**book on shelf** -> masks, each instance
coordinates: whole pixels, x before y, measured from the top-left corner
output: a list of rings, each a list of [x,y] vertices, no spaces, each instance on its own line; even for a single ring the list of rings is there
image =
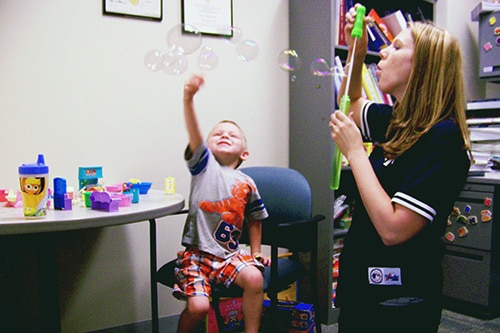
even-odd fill
[[[394,37],[390,30],[377,12],[373,7],[368,13],[367,16],[369,16],[378,26],[382,31],[391,44],[394,38]]]
[[[345,5],[346,7],[346,0],[337,0],[338,20],[337,44],[337,45],[341,45],[345,46],[346,42],[345,38],[344,31],[346,20],[345,16],[346,12]]]
[[[368,49],[372,51],[378,52],[387,47],[392,43],[388,39],[383,32],[379,27],[375,21],[371,21],[367,23],[368,45]]]
[[[336,45],[346,46],[347,44],[345,38],[344,31],[346,20],[346,14],[349,10],[349,9],[355,5],[355,2],[352,0],[337,0],[337,17],[338,21],[336,37],[337,42]]]
[[[474,21],[479,21],[481,15],[490,12],[500,11],[500,3],[497,2],[495,3],[487,1],[481,1],[471,12],[471,20]]]
[[[369,65],[363,64],[362,73],[362,86],[365,93],[366,98],[373,101],[377,103],[382,103],[390,105],[393,105],[392,97],[388,94],[383,92],[378,85],[378,79],[376,75],[376,64],[373,63]]]
[[[362,71],[362,86],[365,92],[368,99],[378,103],[382,103],[377,92],[377,89],[374,82],[371,77],[366,64],[363,64]]]
[[[397,35],[403,30],[407,27],[407,23],[406,19],[401,10],[398,10],[394,12],[382,17],[383,20],[391,32],[393,36]]]
[[[337,54],[334,59],[334,79],[335,91],[336,95],[338,94],[344,73],[344,70],[342,62],[340,57]]]

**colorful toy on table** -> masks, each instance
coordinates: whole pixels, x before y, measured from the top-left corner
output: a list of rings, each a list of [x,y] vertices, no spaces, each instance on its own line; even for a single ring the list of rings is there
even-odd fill
[[[127,186],[133,188],[131,189],[137,188],[139,189],[139,193],[142,194],[147,194],[150,189],[152,185],[152,182],[141,182],[140,180],[133,178],[131,178],[126,184]]]
[[[134,188],[130,187],[131,188],[123,192],[123,194],[130,195],[131,197],[131,202],[135,204],[135,203],[139,203],[140,191],[138,188]]]
[[[8,190],[6,189],[0,189],[0,202],[7,202],[7,200]]]
[[[166,194],[176,194],[176,185],[175,178],[170,176],[164,179],[164,190]]]
[[[49,167],[45,164],[44,155],[39,153],[36,163],[24,164],[20,165],[18,169],[19,175],[20,188],[23,202],[24,216],[29,217],[40,217],[45,216],[48,206],[49,191],[48,190],[48,179]]]
[[[59,210],[72,210],[72,198],[68,195],[67,191],[66,180],[63,178],[57,177],[53,179],[54,185],[54,209]]]
[[[90,195],[94,192],[105,192],[105,189],[103,185],[99,184],[87,184],[82,187],[79,192],[81,195],[82,200],[87,208],[91,207]]]
[[[89,199],[91,203],[91,208],[95,210],[101,210],[110,212],[114,212],[118,211],[120,206],[121,198],[116,197],[112,197],[108,192],[93,191],[90,196]]]
[[[89,185],[94,185],[98,184],[98,179],[103,177],[102,174],[102,167],[100,166],[90,166],[88,167],[79,167],[79,188],[80,190],[86,186]]]
[[[117,183],[119,184],[109,185],[105,186],[107,192],[114,193],[122,193],[124,190],[124,185],[121,183]]]
[[[20,190],[16,191],[11,189],[9,189],[7,194],[6,197],[7,201],[6,206],[11,207],[17,208],[22,207],[22,197],[21,192]]]
[[[133,193],[119,193],[115,192],[110,194],[114,198],[120,198],[121,200],[119,206],[122,207],[127,207],[131,206],[133,198]]]

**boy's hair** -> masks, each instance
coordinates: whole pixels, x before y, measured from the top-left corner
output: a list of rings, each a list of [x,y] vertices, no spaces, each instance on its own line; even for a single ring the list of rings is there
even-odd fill
[[[465,149],[470,149],[470,141],[465,112],[466,106],[462,68],[462,57],[458,39],[447,31],[436,26],[431,22],[413,22],[408,25],[414,41],[413,63],[406,92],[403,98],[395,103],[392,120],[386,134],[389,141],[383,144],[386,157],[393,159],[401,155],[407,150],[423,135],[427,132],[437,123],[448,118],[453,119],[461,131]]]

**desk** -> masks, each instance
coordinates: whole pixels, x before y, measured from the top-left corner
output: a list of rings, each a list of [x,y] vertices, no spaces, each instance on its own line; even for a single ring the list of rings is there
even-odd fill
[[[0,207],[0,236],[35,234],[36,238],[39,289],[40,332],[61,332],[60,322],[55,244],[53,236],[56,232],[113,226],[144,221],[149,221],[151,226],[150,253],[151,279],[155,282],[156,266],[156,238],[155,219],[176,213],[184,208],[184,198],[179,194],[167,195],[161,190],[151,190],[145,195],[140,195],[140,200],[138,204],[133,204],[129,207],[120,207],[119,211],[113,212],[100,211],[82,207],[75,207],[71,210],[66,211],[49,209],[47,215],[42,218],[24,218],[22,208]],[[156,283],[151,283],[152,298],[157,295]]]

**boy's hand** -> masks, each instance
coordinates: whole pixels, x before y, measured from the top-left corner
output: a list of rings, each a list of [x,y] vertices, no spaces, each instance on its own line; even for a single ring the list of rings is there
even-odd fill
[[[271,259],[268,257],[262,256],[262,254],[258,252],[257,252],[253,254],[254,258],[259,261],[262,265],[266,266],[270,266],[271,262]]]
[[[190,101],[194,98],[193,97],[198,91],[204,83],[204,79],[203,76],[195,74],[185,81],[184,88],[184,101]]]

